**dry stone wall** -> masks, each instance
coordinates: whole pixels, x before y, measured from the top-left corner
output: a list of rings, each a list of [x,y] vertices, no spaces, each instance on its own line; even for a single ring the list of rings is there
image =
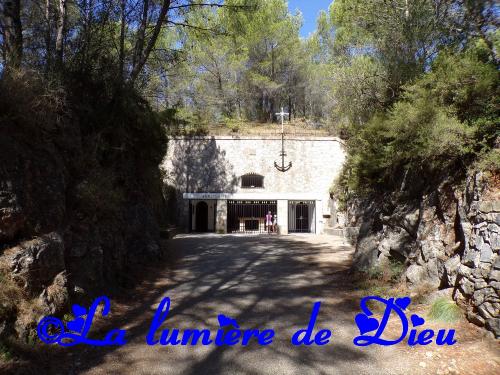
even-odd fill
[[[461,213],[462,221],[465,237],[465,245],[464,252],[461,258],[455,257],[448,260],[448,271],[451,277],[455,281],[456,289],[454,296],[458,303],[465,307],[468,319],[477,324],[483,326],[495,333],[496,338],[500,336],[500,258],[499,254],[500,248],[500,200],[498,194],[488,194],[482,199],[474,200],[467,211]]]
[[[403,277],[410,287],[425,284],[434,289],[450,289],[455,300],[465,311],[467,318],[475,324],[486,327],[498,338],[500,334],[500,193],[497,179],[491,176],[486,177],[479,173],[468,178],[465,188],[456,187],[448,183],[443,183],[439,188],[416,201],[397,204],[389,199],[357,205],[366,207],[364,211],[358,210],[360,229],[354,257],[354,268],[358,270],[366,270],[372,267],[382,266],[392,260],[400,260],[408,266]]]

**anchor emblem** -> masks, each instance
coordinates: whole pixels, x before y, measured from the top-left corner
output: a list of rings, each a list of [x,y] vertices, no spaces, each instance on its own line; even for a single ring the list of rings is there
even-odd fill
[[[285,172],[289,170],[292,166],[292,162],[290,162],[285,167],[285,156],[287,155],[284,149],[284,117],[290,113],[285,113],[281,107],[281,112],[276,114],[277,117],[278,115],[281,119],[281,133],[282,149],[280,153],[281,159],[281,167],[275,160],[274,165],[276,169],[282,172]]]

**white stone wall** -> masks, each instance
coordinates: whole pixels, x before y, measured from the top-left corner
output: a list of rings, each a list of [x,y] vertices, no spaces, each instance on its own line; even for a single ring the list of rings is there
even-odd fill
[[[345,155],[341,141],[334,137],[299,137],[285,138],[286,164],[290,161],[294,164],[289,171],[282,173],[273,166],[275,161],[281,164],[281,138],[274,136],[270,137],[256,136],[210,136],[206,137],[187,137],[173,138],[169,140],[167,154],[162,166],[165,173],[165,183],[176,188],[179,193],[234,193],[236,199],[243,194],[252,194],[253,199],[288,199],[312,199],[317,201],[316,210],[317,225],[321,228],[323,215],[333,213],[329,210],[333,205],[329,203],[329,190],[334,180],[341,170]],[[255,189],[241,188],[240,176],[250,173],[264,175],[264,187]]]

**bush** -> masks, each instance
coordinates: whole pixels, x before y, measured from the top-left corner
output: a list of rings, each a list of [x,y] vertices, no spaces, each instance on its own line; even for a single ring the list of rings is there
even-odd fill
[[[353,192],[359,195],[367,195],[372,192],[391,192],[405,189],[411,195],[418,196],[426,190],[437,186],[443,178],[464,176],[473,165],[490,169],[498,168],[499,161],[498,152],[492,152],[498,139],[499,75],[495,65],[484,51],[484,47],[479,41],[475,46],[465,51],[454,53],[444,50],[433,63],[432,70],[410,85],[406,86],[400,99],[387,111],[376,115],[363,125],[352,125],[351,136],[348,142],[348,154],[344,170],[337,183],[343,199],[349,199]]]
[[[363,272],[363,279],[368,280],[382,280],[386,282],[395,283],[400,279],[402,273],[404,272],[405,268],[404,264],[396,260],[391,258],[386,265],[382,266],[378,265],[370,268]]]
[[[23,141],[40,143],[40,137],[46,137],[64,125],[68,118],[68,111],[66,91],[60,82],[46,78],[34,71],[23,70],[15,71],[11,70],[10,74],[2,76],[0,80],[0,125],[4,131],[21,134],[29,133],[31,137],[24,137]]]
[[[454,322],[458,320],[463,315],[459,307],[454,301],[444,297],[435,300],[432,305],[429,312],[428,317],[433,320],[438,320],[446,322]]]
[[[241,124],[241,123],[239,120],[230,118],[228,117],[224,117],[223,119],[223,123],[227,128],[231,130],[231,132],[235,133],[239,132]]]

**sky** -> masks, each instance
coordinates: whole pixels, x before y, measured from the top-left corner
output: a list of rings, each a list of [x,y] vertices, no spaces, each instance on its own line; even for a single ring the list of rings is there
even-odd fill
[[[329,5],[332,3],[332,0],[288,0],[288,5],[291,12],[294,13],[297,8],[301,11],[303,18],[303,25],[301,31],[301,36],[306,37],[312,32],[316,30],[316,21],[320,10],[328,10]]]

